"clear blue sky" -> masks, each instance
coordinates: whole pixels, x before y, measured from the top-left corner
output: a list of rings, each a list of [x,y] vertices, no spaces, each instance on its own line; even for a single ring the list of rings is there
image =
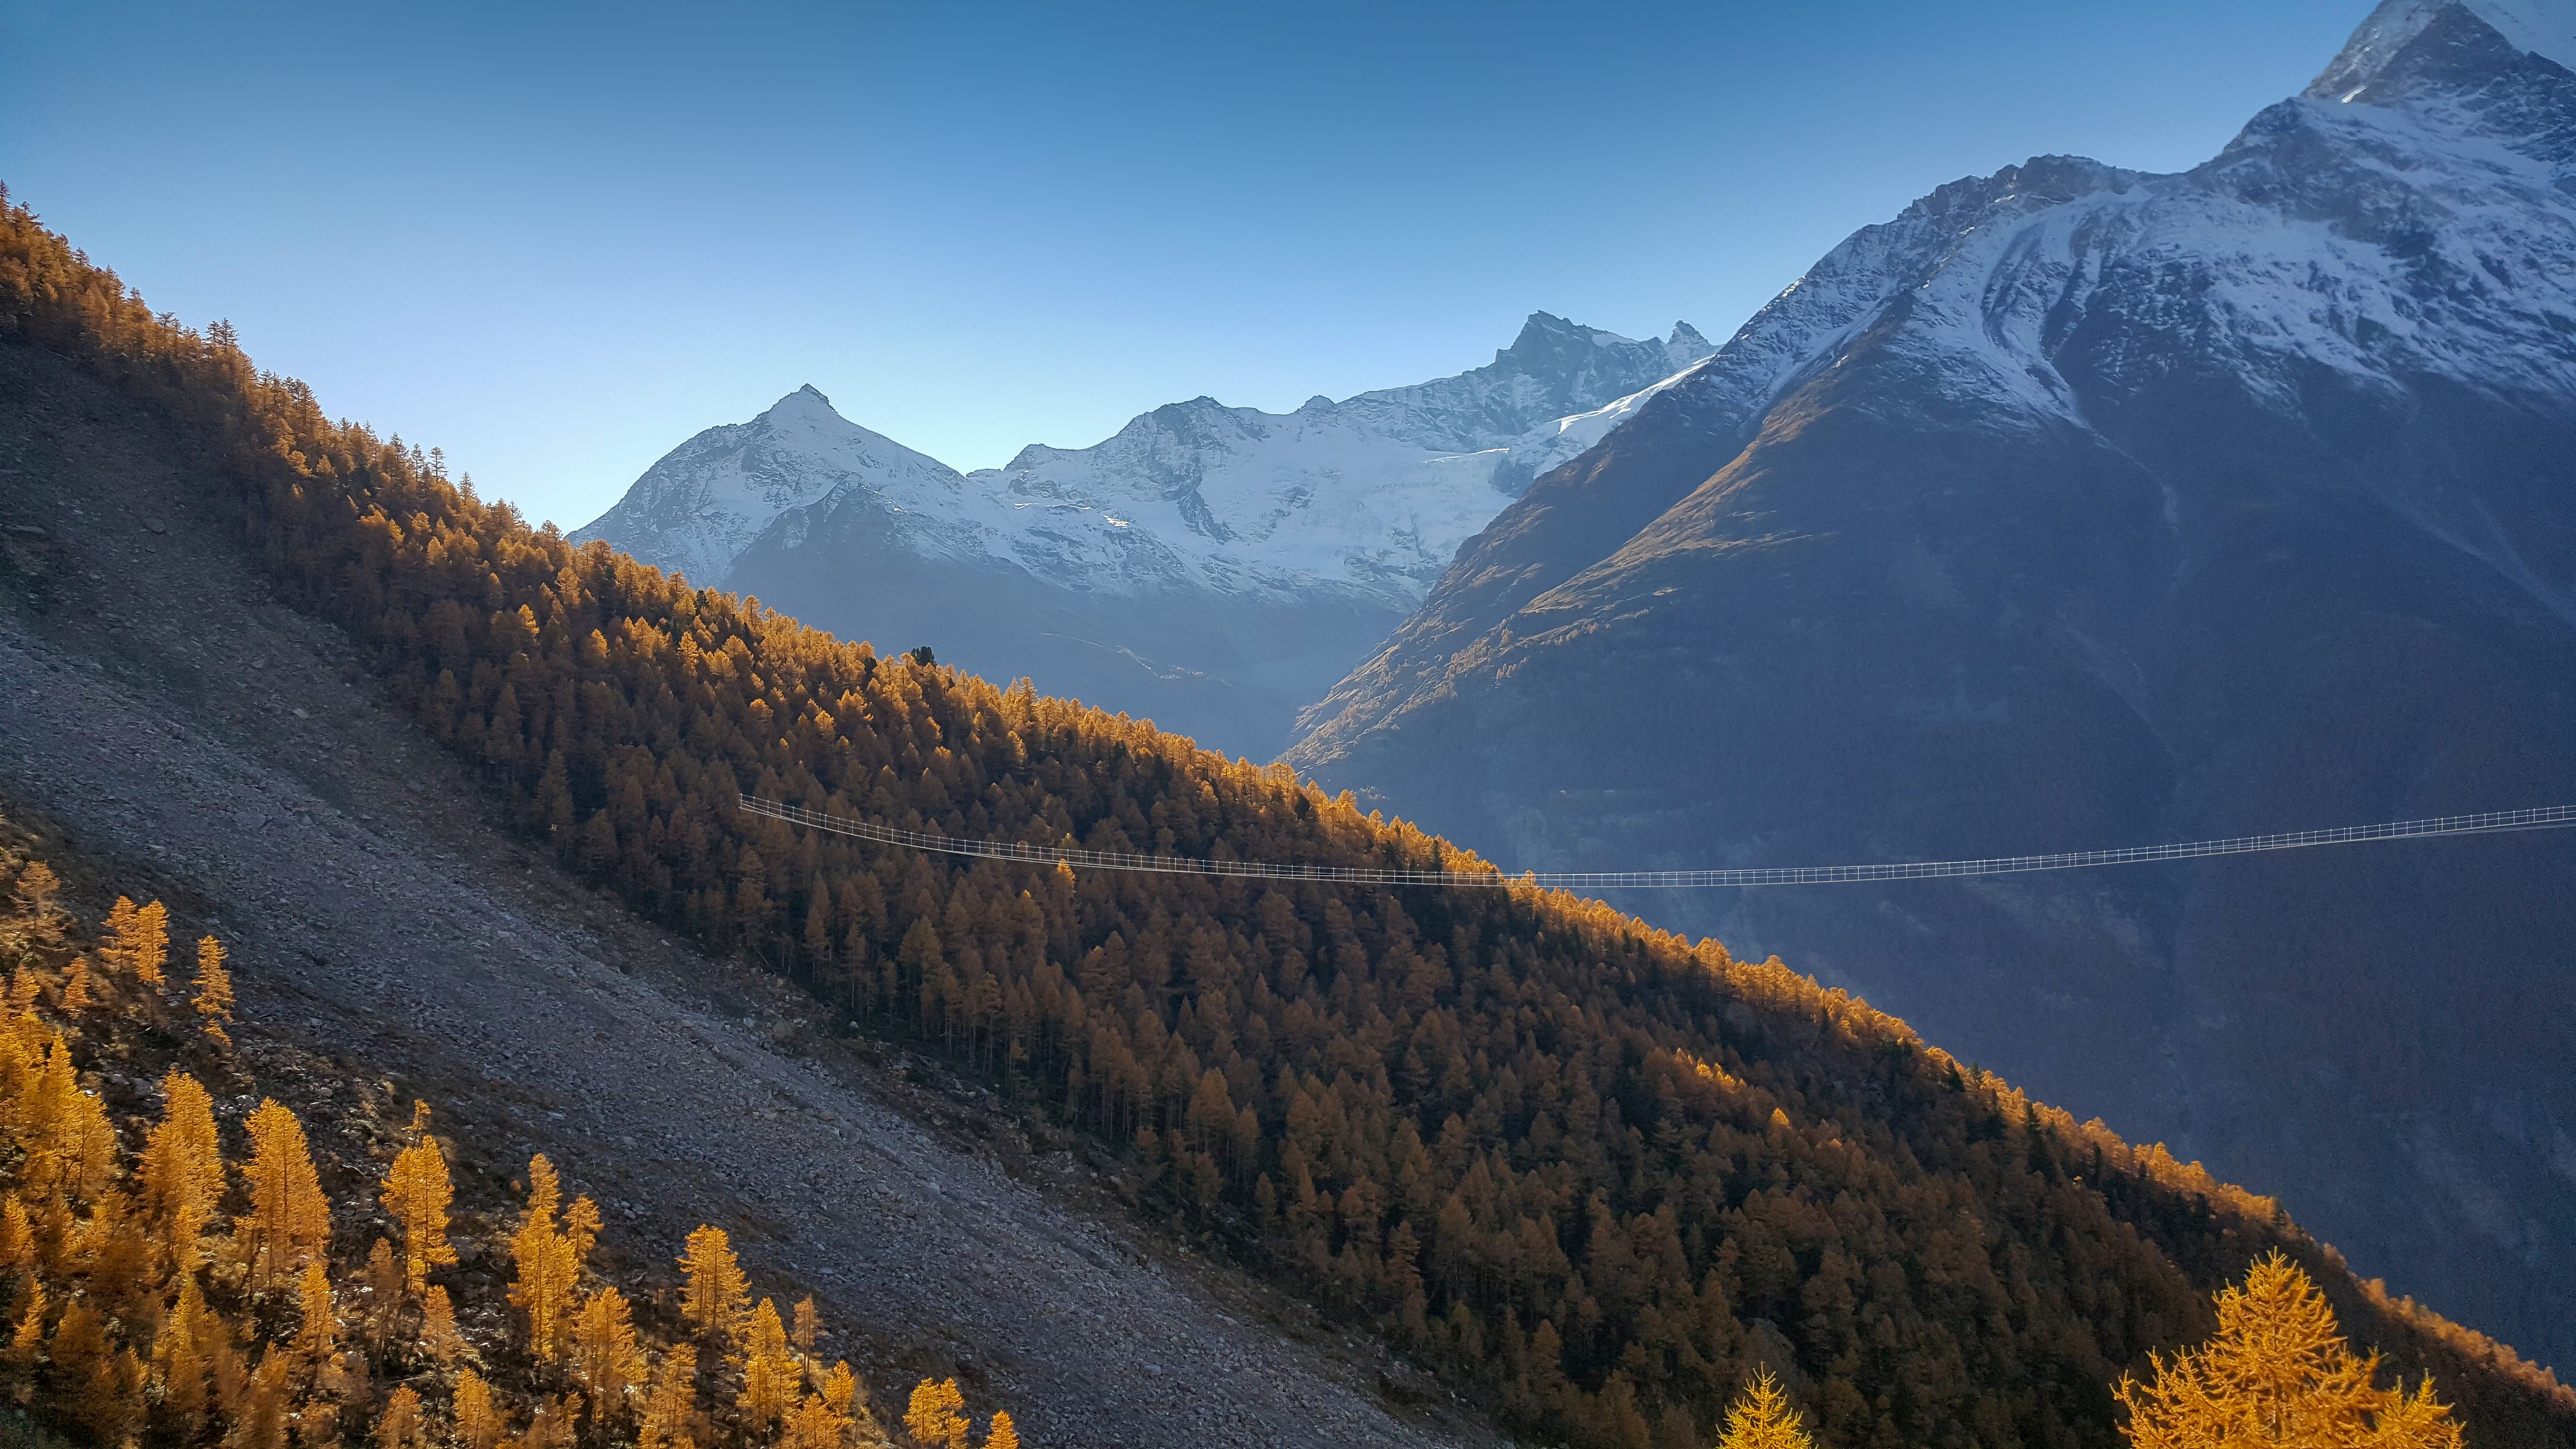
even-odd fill
[[[1201,394],[1275,410],[1478,365],[1536,308],[1637,336],[1684,317],[1719,339],[1841,237],[1944,181],[2054,151],[2171,170],[2211,155],[2255,110],[2302,87],[2368,9],[2368,0],[1568,5],[1041,4],[136,6],[89,0],[11,0],[0,8],[0,181],[88,252],[192,324],[230,317],[261,364],[312,382],[328,409],[431,446],[536,517],[583,523],[671,445],[812,381],[852,418],[962,468],[998,464],[1024,442],[1089,445],[1144,408]]]

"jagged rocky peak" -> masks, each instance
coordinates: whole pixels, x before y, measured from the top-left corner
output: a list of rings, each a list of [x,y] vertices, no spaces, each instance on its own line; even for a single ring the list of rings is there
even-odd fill
[[[1596,337],[1614,341],[1624,340],[1543,311],[1534,311],[1525,321],[1522,329],[1509,346],[1495,351],[1494,366],[1533,371],[1568,354],[1587,355]]]
[[[2364,20],[2306,93],[2311,99],[2385,101],[2399,93],[2426,68],[2456,72],[2494,69],[2496,42],[2524,57],[2536,57],[2562,70],[2576,72],[2576,0],[2386,0]]]
[[[1086,449],[1030,444],[1002,468],[961,475],[842,417],[818,389],[801,387],[749,422],[706,430],[655,465],[606,516],[580,531],[707,582],[760,586],[733,570],[765,538],[769,549],[885,547],[920,557],[976,558],[1071,590],[1131,594],[1180,588],[1280,598],[1320,591],[1386,609],[1416,604],[1461,543],[1533,479],[1626,422],[1630,404],[1713,350],[1695,328],[1677,323],[1670,338],[1636,340],[1538,312],[1490,365],[1420,384],[1333,400],[1322,395],[1279,415],[1199,396],[1140,413],[1112,436]]]
[[[1716,349],[1688,322],[1677,322],[1669,340],[1637,340],[1588,326],[1542,311],[1531,313],[1511,345],[1497,351],[1490,367],[1493,373],[1525,376],[1556,384],[1576,385],[1608,367],[1633,373],[1640,365],[1650,370],[1661,367],[1668,375]]]
[[[2126,191],[2145,178],[2142,174],[2076,155],[2041,155],[1982,177],[1965,177],[1938,187],[1905,209],[1902,218],[1924,220],[1946,229],[2004,203],[2015,203],[2029,210],[2097,193]]]

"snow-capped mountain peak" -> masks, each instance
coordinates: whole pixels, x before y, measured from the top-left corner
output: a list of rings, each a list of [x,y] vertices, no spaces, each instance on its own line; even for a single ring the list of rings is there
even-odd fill
[[[2304,94],[2265,109],[2218,157],[2186,173],[2151,175],[2057,155],[1938,187],[1891,221],[1856,232],[1754,317],[1679,389],[1676,400],[1722,433],[1752,423],[1777,399],[1821,374],[1863,338],[1883,337],[1882,362],[1921,377],[1918,406],[1971,411],[1984,427],[2090,426],[2059,363],[2071,317],[2132,306],[2192,319],[2244,378],[2286,401],[2319,366],[2385,391],[2407,376],[2437,375],[2487,390],[2576,394],[2576,136],[2576,76],[2555,57],[2576,54],[2576,0],[2386,0]],[[2136,385],[2169,366],[2207,366],[2178,319],[2168,343],[2085,364],[2117,367]]]
[[[964,482],[952,468],[843,418],[811,384],[798,388],[746,423],[709,428],[675,449],[649,469],[608,512],[573,535],[578,541],[601,537],[636,556],[708,584],[720,581],[737,555],[784,513],[816,503],[853,480],[866,479],[908,494],[956,496]]]
[[[1664,340],[1632,339],[1536,312],[1489,366],[1414,386],[1361,394],[1337,403],[1320,394],[1284,415],[1225,405],[1206,394],[1140,414],[1108,440],[1084,449],[1029,445],[1003,467],[965,475],[843,418],[816,388],[801,387],[746,424],[709,429],[658,462],[613,509],[575,536],[605,538],[645,559],[715,582],[766,532],[783,529],[782,546],[799,547],[820,515],[863,516],[897,545],[923,557],[984,558],[1084,593],[1143,594],[1182,587],[1285,598],[1310,589],[1356,593],[1390,608],[1416,604],[1459,546],[1541,470],[1571,457],[1629,416],[1623,401],[1644,395],[1712,349],[1686,322]]]

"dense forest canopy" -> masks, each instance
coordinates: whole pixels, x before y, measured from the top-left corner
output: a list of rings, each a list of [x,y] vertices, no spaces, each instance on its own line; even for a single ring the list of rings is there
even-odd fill
[[[898,852],[738,813],[738,793],[950,835],[1344,865],[1454,866],[1455,848],[1306,787],[1284,769],[1222,759],[1140,723],[839,640],[484,503],[417,448],[326,417],[303,384],[258,372],[225,327],[183,329],[15,208],[0,226],[0,335],[61,354],[154,408],[284,589],[357,640],[393,692],[566,860],[656,919],[774,964],[872,1030],[927,1044],[1035,1111],[1103,1135],[1130,1154],[1143,1210],[1216,1240],[1478,1396],[1517,1431],[1589,1446],[1698,1446],[1757,1372],[1774,1371],[1825,1445],[2100,1445],[2116,1441],[2115,1380],[2213,1327],[2208,1292],[2277,1248],[2308,1268],[2356,1334],[2404,1372],[2432,1371],[2481,1445],[2568,1443],[2576,1397],[2504,1348],[2362,1283],[2269,1202],[2021,1095],[1841,991],[1648,928],[1595,902],[1531,890],[1453,892],[1092,873]]]

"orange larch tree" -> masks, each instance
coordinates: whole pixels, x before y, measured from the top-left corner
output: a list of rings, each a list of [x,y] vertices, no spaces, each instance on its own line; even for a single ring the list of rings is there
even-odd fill
[[[2253,1449],[2257,1446],[2366,1446],[2370,1449],[2459,1449],[2462,1434],[2448,1407],[2435,1399],[2429,1374],[2413,1392],[2379,1385],[2380,1356],[2352,1353],[2323,1294],[2298,1266],[2276,1251],[2252,1266],[2244,1283],[2217,1294],[2218,1332],[2201,1347],[2150,1357],[2154,1372],[2144,1384],[2124,1375],[2114,1393],[2129,1417],[2120,1430],[2134,1449]]]
[[[302,1126],[291,1110],[265,1099],[246,1121],[253,1155],[247,1170],[251,1192],[251,1212],[235,1220],[235,1240],[248,1264],[253,1286],[271,1290],[296,1279],[305,1265],[319,1260],[331,1236],[328,1205],[321,1191]]]
[[[435,1138],[426,1132],[426,1104],[416,1106],[413,1143],[398,1153],[387,1175],[381,1201],[400,1228],[403,1240],[405,1288],[414,1296],[425,1292],[428,1270],[457,1263],[459,1255],[447,1239],[448,1211],[453,1195],[444,1155]]]
[[[595,1205],[585,1196],[576,1199],[559,1224],[560,1184],[553,1166],[542,1153],[530,1160],[528,1197],[519,1228],[510,1243],[517,1274],[510,1289],[510,1301],[523,1312],[531,1354],[541,1363],[553,1363],[565,1346],[581,1270],[599,1222]]]
[[[747,1282],[724,1230],[703,1224],[689,1234],[679,1262],[685,1273],[682,1304],[684,1317],[704,1336],[722,1343],[739,1338],[750,1301]]]

